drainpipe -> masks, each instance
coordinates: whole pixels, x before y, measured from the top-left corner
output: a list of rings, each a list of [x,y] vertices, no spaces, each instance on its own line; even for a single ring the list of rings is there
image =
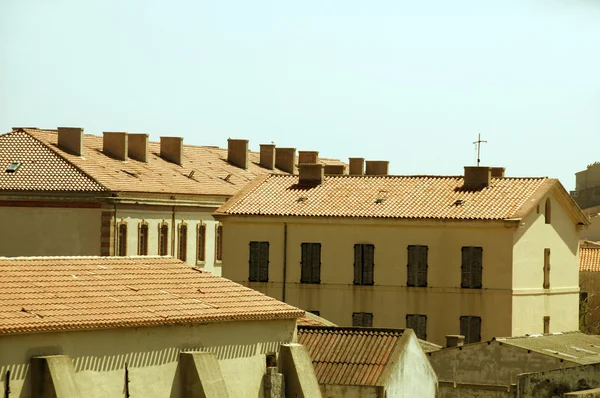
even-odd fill
[[[287,263],[287,223],[284,223],[283,250],[283,278],[282,297],[282,301],[285,302],[286,300],[286,285]]]
[[[118,243],[118,231],[117,210],[117,204],[118,203],[114,202],[114,212],[113,233],[113,247],[112,256],[116,256],[117,255]]]
[[[173,206],[172,209],[172,230],[171,255],[172,257],[176,257],[175,250],[175,239],[176,241],[175,234],[175,228],[176,230],[175,221],[175,206]]]

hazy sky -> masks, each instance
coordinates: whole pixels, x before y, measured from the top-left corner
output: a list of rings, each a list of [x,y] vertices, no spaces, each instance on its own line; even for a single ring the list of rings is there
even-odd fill
[[[162,1],[0,0],[0,129],[4,132],[15,126],[54,128],[59,125],[84,127],[87,133],[99,134],[103,131],[147,132],[155,140],[162,135],[183,136],[185,143],[226,146],[226,138],[249,138],[251,150],[270,142],[306,150],[319,150],[321,156],[341,158],[356,157],[389,160],[392,174],[462,174],[462,167],[475,161],[473,142],[479,132],[490,142],[482,149],[482,164],[507,167],[507,176],[558,176],[568,190],[574,188],[574,173],[600,158],[600,0],[406,1],[310,1]]]

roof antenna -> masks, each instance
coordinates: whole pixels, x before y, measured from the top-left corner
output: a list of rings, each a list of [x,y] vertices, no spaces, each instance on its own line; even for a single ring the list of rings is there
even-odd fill
[[[472,143],[477,145],[477,167],[481,166],[480,165],[480,153],[481,143],[487,143],[487,141],[483,140],[482,142],[481,138],[481,134],[479,132],[478,136],[478,140]]]

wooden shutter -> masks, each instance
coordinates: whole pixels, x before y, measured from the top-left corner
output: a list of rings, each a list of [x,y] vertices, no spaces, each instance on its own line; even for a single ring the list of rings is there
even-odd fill
[[[268,277],[269,255],[269,242],[259,242],[259,281],[264,282],[268,282]]]
[[[427,286],[427,270],[428,266],[427,262],[428,256],[428,246],[417,246],[418,250],[417,276],[417,282],[416,286],[425,287]]]
[[[481,327],[481,318],[479,317],[470,317],[469,330],[470,343],[473,343],[481,341],[481,335],[480,337]]]
[[[249,281],[259,281],[259,257],[260,257],[259,253],[260,249],[259,246],[259,242],[250,242],[249,247]]]
[[[362,249],[362,245],[358,244],[354,244],[354,284],[358,284],[358,285],[362,284],[363,279],[362,276],[362,268],[363,260]]]
[[[417,323],[416,332],[417,338],[424,340],[426,340],[426,328],[427,316],[425,315],[418,315],[417,318]]]
[[[311,283],[319,284],[320,282],[321,255],[321,243],[312,243],[311,246],[311,264],[312,262],[311,269]]]
[[[357,326],[362,326],[362,313],[360,313],[354,312],[352,316],[352,326],[356,327]]]
[[[482,288],[482,247],[472,247],[472,257],[471,262],[472,260],[471,275],[471,288]]]
[[[465,343],[469,343],[470,341],[469,330],[470,332],[469,323],[469,319],[470,317],[465,316],[461,316],[460,319],[460,334],[464,336],[465,338]]]
[[[302,258],[301,261],[301,283],[311,283],[311,273],[312,265],[311,263],[312,257],[310,254],[311,250],[310,249],[310,244],[306,243],[301,243],[301,253]]]
[[[410,245],[407,249],[408,250],[407,277],[407,286],[417,286],[417,269],[418,261],[417,246]]]
[[[414,331],[415,327],[415,315],[413,314],[407,314],[406,317],[406,328],[413,329]]]
[[[544,275],[543,288],[545,289],[549,289],[550,287],[550,254],[551,256],[550,248],[545,248],[544,251]]]
[[[363,285],[372,285],[374,282],[374,245],[370,244],[363,245]]]
[[[362,326],[368,327],[372,327],[373,323],[373,314],[371,313],[363,313],[363,324]]]
[[[462,247],[462,254],[461,277],[461,287],[466,288],[471,287],[471,247]]]

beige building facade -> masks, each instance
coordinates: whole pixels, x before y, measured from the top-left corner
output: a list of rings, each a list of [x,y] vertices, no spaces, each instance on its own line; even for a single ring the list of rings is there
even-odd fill
[[[355,176],[327,176],[303,185],[301,164],[300,177],[265,177],[258,179],[216,212],[215,217],[225,228],[223,276],[309,311],[319,311],[320,315],[341,326],[407,327],[414,328],[419,338],[443,345],[447,334],[465,334],[471,342],[496,336],[577,330],[579,293],[577,263],[579,231],[588,221],[558,181],[547,179],[518,179],[492,175],[491,168],[466,168],[467,177]],[[474,173],[482,173],[484,185],[469,186]],[[262,254],[268,256],[267,261],[256,256],[257,242],[264,242]],[[252,267],[257,262],[266,266],[263,273],[253,274]],[[317,260],[311,260],[309,250],[318,251]],[[306,262],[314,267],[307,271]]]

